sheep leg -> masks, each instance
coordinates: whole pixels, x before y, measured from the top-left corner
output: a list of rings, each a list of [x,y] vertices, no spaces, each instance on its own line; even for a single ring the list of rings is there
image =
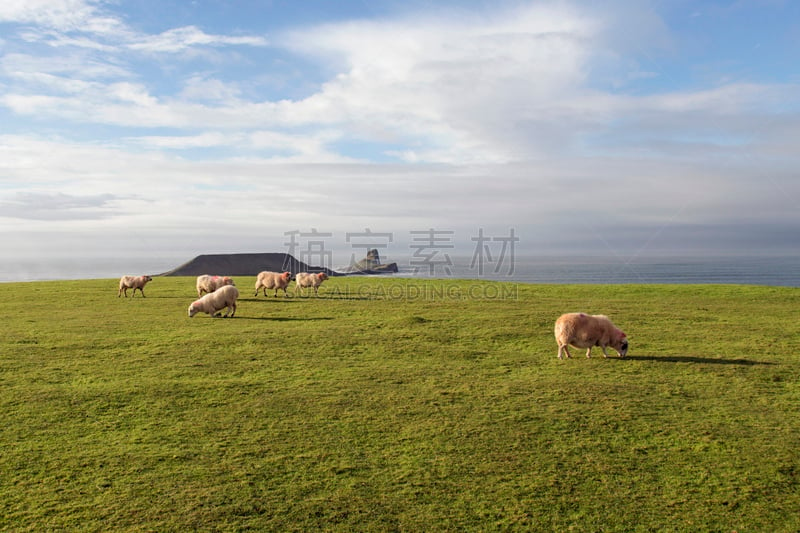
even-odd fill
[[[558,357],[560,359],[562,359],[562,351],[565,355],[566,353],[566,358],[571,358],[571,356],[568,350],[568,346],[566,345],[561,345],[559,346]]]
[[[602,349],[604,358],[607,358],[608,356],[607,352],[606,351],[606,346],[602,346]]]
[[[590,347],[587,349],[586,356],[588,358],[592,357],[591,356],[591,351],[592,347]]]

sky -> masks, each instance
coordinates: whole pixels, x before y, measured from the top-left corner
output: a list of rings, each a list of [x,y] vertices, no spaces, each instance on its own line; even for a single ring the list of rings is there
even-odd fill
[[[81,265],[111,257],[176,265],[202,253],[333,251],[336,263],[376,246],[390,260],[493,248],[512,243],[519,255],[593,255],[622,258],[700,254],[761,255],[800,254],[800,2],[771,0],[451,1],[338,1],[4,0],[0,7],[0,263],[46,272],[66,260]]]

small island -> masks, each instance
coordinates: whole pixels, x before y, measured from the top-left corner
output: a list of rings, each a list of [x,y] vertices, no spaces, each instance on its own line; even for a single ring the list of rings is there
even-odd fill
[[[395,273],[399,271],[396,263],[383,264],[380,259],[379,253],[377,249],[372,249],[368,251],[366,258],[340,271],[345,274],[372,274]]]

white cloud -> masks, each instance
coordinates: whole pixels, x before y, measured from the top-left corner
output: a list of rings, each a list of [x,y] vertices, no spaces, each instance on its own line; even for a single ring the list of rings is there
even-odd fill
[[[219,102],[233,102],[238,100],[241,95],[241,91],[235,84],[227,83],[218,79],[209,78],[201,74],[195,74],[185,81],[184,86],[179,95],[179,99],[188,101]]]
[[[131,77],[131,72],[114,61],[100,60],[86,56],[82,54],[62,55],[55,57],[42,57],[29,54],[9,53],[0,57],[0,70],[10,77],[28,81],[44,75],[68,77],[77,82],[88,79],[117,79]]]
[[[99,16],[97,10],[94,6],[95,2],[87,2],[83,0],[4,0],[0,5],[0,22],[14,22],[39,25],[43,27],[68,31],[79,29],[86,29],[86,24]]]
[[[113,74],[134,80],[136,74],[108,59],[86,63],[87,73],[80,72],[80,57],[57,71],[57,61],[35,63],[20,55],[5,58],[5,69],[21,81],[47,90],[41,93],[11,86],[0,101],[16,113],[42,117],[61,117],[89,124],[161,128],[254,130],[289,128],[337,130],[335,139],[386,144],[385,156],[411,162],[468,163],[499,163],[543,157],[556,153],[573,154],[616,128],[621,121],[633,128],[675,122],[677,114],[686,117],[676,128],[702,124],[708,136],[723,135],[730,124],[708,120],[708,116],[735,115],[762,108],[773,89],[755,84],[737,84],[699,91],[637,96],[617,95],[589,87],[590,64],[598,58],[619,55],[619,25],[660,31],[650,11],[632,8],[616,21],[611,15],[579,10],[565,3],[545,3],[496,11],[488,17],[459,11],[449,16],[408,16],[399,20],[357,21],[306,28],[276,36],[274,44],[339,69],[315,94],[300,100],[246,99],[239,82],[227,81],[198,72],[187,77],[175,95],[159,93],[148,83],[113,80]],[[132,46],[142,51],[178,52],[192,46],[238,45],[264,46],[264,38],[211,35],[195,27],[182,27],[151,36],[125,34],[115,49]],[[296,150],[330,160],[335,146]],[[302,143],[300,136],[287,132],[296,142]],[[308,142],[315,145],[320,139],[311,135]]]
[[[208,46],[242,45],[255,46],[266,46],[268,43],[265,38],[256,36],[238,36],[210,35],[193,26],[188,26],[169,30],[158,35],[144,36],[137,37],[134,42],[128,43],[127,47],[132,50],[163,53],[176,53],[199,45]]]
[[[145,146],[152,148],[183,149],[205,148],[231,146],[243,143],[246,138],[241,134],[234,134],[218,132],[207,132],[201,134],[189,136],[153,136],[129,138],[128,142]]]
[[[319,93],[295,106],[301,116],[324,113],[329,120],[342,120],[354,135],[373,138],[377,135],[407,143],[416,138],[430,148],[405,152],[417,159],[434,157],[443,162],[470,161],[502,162],[537,155],[551,148],[530,141],[530,129],[551,121],[546,115],[580,95],[585,66],[601,27],[564,4],[539,4],[484,17],[462,13],[450,18],[413,18],[378,23],[367,21],[317,27],[284,36],[286,45],[299,53],[319,55],[341,68],[341,73],[324,85]]]
[[[113,204],[118,198],[110,194],[101,194],[77,196],[63,193],[27,192],[19,192],[4,201],[0,201],[0,216],[13,219],[59,221],[68,220],[97,220],[111,217]]]
[[[201,46],[265,46],[269,43],[261,36],[238,35],[234,36],[209,34],[194,26],[187,26],[168,30],[157,35],[142,34],[129,27],[120,17],[109,14],[103,2],[96,0],[5,0],[0,6],[0,22],[8,22],[35,25],[21,33],[23,38],[31,42],[43,42],[54,48],[69,47],[85,48],[110,53],[117,51],[120,47],[148,53],[175,53]]]

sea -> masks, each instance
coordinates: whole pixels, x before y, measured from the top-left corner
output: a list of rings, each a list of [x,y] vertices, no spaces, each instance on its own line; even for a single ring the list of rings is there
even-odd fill
[[[424,262],[412,259],[394,260],[398,265],[399,273],[390,275],[405,278],[433,278],[480,279],[539,284],[735,284],[800,287],[800,255],[790,256],[683,256],[622,258],[618,257],[560,256],[530,256],[509,258],[497,263],[484,262],[468,257],[450,257]],[[187,259],[120,258],[60,260],[44,262],[34,260],[10,262],[0,258],[0,282],[117,278],[122,275],[156,274],[168,271],[182,263]]]

